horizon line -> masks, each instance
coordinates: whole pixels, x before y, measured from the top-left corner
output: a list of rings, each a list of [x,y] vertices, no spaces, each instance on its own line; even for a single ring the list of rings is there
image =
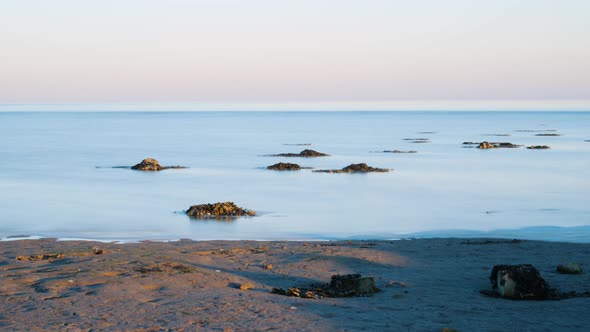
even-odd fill
[[[337,112],[352,111],[405,111],[409,112],[416,111],[557,111],[590,111],[590,100],[394,100],[390,101],[352,101],[348,102],[334,101],[310,102],[229,102],[225,103],[217,102],[128,102],[66,103],[0,103],[0,112],[212,112],[216,111],[237,112],[241,111],[286,112],[292,111],[301,112],[333,111]]]

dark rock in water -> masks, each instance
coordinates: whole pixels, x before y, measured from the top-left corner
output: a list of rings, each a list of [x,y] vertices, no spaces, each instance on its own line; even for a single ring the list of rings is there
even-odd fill
[[[302,167],[300,165],[292,163],[282,163],[282,162],[267,167],[267,169],[272,170],[286,171],[301,170]]]
[[[558,265],[556,269],[557,272],[563,274],[582,274],[583,270],[581,264],[575,263],[567,263],[562,265]]]
[[[146,171],[159,171],[167,169],[174,169],[187,168],[183,166],[161,166],[157,160],[152,158],[147,158],[143,160],[142,161],[142,162],[131,167],[131,169],[135,170]]]
[[[550,137],[561,136],[561,134],[553,133],[542,133],[534,135],[537,136]]]
[[[503,137],[507,137],[512,135],[510,134],[483,134],[483,136],[490,136]]]
[[[461,144],[466,145],[478,145],[481,143],[477,142],[473,142],[469,141],[468,142],[464,142]]]
[[[309,149],[305,149],[299,153],[285,153],[273,155],[271,156],[290,157],[317,157],[328,156],[330,155],[324,153],[318,152],[314,150]]]
[[[199,218],[203,219],[210,218],[237,217],[246,216],[252,216],[256,215],[256,212],[252,210],[248,210],[238,207],[235,203],[231,202],[220,202],[212,204],[206,204],[194,205],[189,208],[186,212],[187,215],[194,218]]]
[[[525,300],[543,300],[553,298],[554,292],[540,275],[539,271],[531,265],[527,264],[521,265],[495,265],[492,270],[490,276],[490,281],[495,292],[501,297],[510,299]]]
[[[345,167],[341,169],[333,170],[317,170],[313,172],[332,173],[360,173],[379,172],[381,173],[390,171],[390,169],[379,168],[371,167],[364,163],[361,163],[357,164],[352,164]]]
[[[363,277],[359,274],[350,274],[346,275],[333,275],[329,284],[317,284],[307,288],[288,288],[287,290],[279,288],[274,288],[270,293],[295,297],[319,299],[325,297],[346,297],[369,296],[380,291],[375,285],[375,281],[373,277]]]
[[[550,149],[550,146],[544,145],[535,145],[531,146],[528,146],[527,149]]]
[[[431,142],[429,138],[405,138],[402,140],[409,141],[411,142],[409,143],[429,143]]]
[[[143,160],[142,161],[142,162],[131,167],[131,168],[135,170],[150,171],[159,171],[164,169],[159,163],[156,159],[151,158],[147,158]]]
[[[409,154],[413,153],[417,153],[419,151],[411,150],[406,151],[398,150],[384,150],[381,152],[386,153],[411,153]]]
[[[478,148],[481,149],[505,148],[518,148],[522,146],[523,145],[517,145],[512,143],[506,142],[489,142],[486,141],[479,143]]]

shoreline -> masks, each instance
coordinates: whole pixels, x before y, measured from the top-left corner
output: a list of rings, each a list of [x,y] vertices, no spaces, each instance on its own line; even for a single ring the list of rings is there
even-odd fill
[[[590,298],[579,298],[556,301],[515,301],[485,297],[478,291],[491,288],[488,277],[493,265],[530,263],[537,267],[547,282],[562,291],[590,291],[590,276],[586,273],[579,275],[561,275],[554,270],[559,263],[574,262],[590,267],[590,244],[485,238],[429,238],[431,239],[347,241],[194,241],[114,243],[44,239],[0,242],[0,301],[3,311],[0,315],[0,327],[13,330],[41,329],[50,330],[153,330],[168,329],[236,331],[248,330],[299,330],[303,331],[380,330],[439,331],[446,327],[460,331],[541,330],[583,330],[587,327]],[[381,292],[369,297],[307,299],[271,294],[272,288],[304,287],[316,282],[328,282],[332,275],[351,273],[373,276]],[[17,261],[16,256],[63,254],[63,258],[34,261]],[[238,286],[251,283],[252,289],[240,290]],[[94,247],[105,251],[95,255]]]

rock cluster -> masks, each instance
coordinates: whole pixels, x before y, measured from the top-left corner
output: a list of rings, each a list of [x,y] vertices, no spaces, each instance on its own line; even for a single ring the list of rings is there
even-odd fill
[[[313,150],[309,149],[305,149],[299,153],[285,153],[273,155],[271,156],[290,157],[317,157],[330,156],[327,154],[323,153]]]
[[[187,215],[194,218],[214,218],[233,217],[248,216],[252,216],[256,215],[256,211],[244,209],[231,202],[218,202],[213,204],[206,204],[194,205],[189,208],[186,212]]]
[[[527,149],[550,149],[550,146],[544,145],[535,145],[531,146],[528,146]]]
[[[283,163],[281,162],[276,164],[268,166],[267,169],[271,170],[286,171],[301,170],[302,167],[300,165],[292,163]]]
[[[317,170],[313,172],[332,173],[362,173],[377,172],[381,173],[390,171],[390,169],[378,168],[369,166],[365,163],[361,163],[357,164],[352,164],[345,167],[341,169],[325,170]]]
[[[375,281],[373,277],[363,277],[359,274],[350,274],[346,275],[332,275],[330,283],[313,285],[308,288],[299,288],[293,287],[286,290],[281,288],[273,288],[272,293],[281,295],[305,298],[318,299],[326,297],[345,297],[370,296],[379,291],[379,290],[375,285]]]
[[[64,254],[58,253],[60,254],[43,254],[27,256],[17,256],[15,259],[19,261],[35,261],[48,260],[51,262],[64,258]]]
[[[161,166],[157,160],[153,158],[146,158],[139,163],[131,167],[131,169],[135,170],[146,171],[159,171],[167,169],[174,169],[185,168],[187,167],[179,166]]]
[[[486,141],[479,143],[478,148],[481,149],[503,148],[518,148],[522,146],[523,145],[517,145],[512,143],[506,142],[489,142]]]

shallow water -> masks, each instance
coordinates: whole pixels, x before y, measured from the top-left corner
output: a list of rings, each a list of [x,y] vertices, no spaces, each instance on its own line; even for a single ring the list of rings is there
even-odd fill
[[[308,239],[395,238],[415,236],[491,236],[590,242],[590,142],[590,112],[206,112],[184,113],[0,113],[0,237],[23,235],[110,240],[231,239]],[[230,200],[260,213],[257,217],[239,219],[233,222],[192,221],[180,212],[193,204]],[[304,170],[296,172],[269,171],[262,168],[280,161],[293,162],[318,169],[343,167],[351,163],[365,162],[372,166],[396,169],[391,173],[362,174],[323,174]],[[483,140],[552,146],[551,150],[505,149],[483,150],[463,147],[462,142]],[[185,165],[191,168],[148,173],[110,167],[132,165],[146,157],[156,157],[162,165]],[[321,158],[284,158],[263,156],[268,154],[299,151],[310,148],[333,155]],[[559,137],[539,137],[538,133],[518,130],[557,130]],[[417,154],[387,154],[370,151],[395,150],[418,150]],[[412,143],[403,138],[430,138],[431,143]],[[286,144],[313,143],[311,147]],[[511,134],[496,137],[485,134]]]

